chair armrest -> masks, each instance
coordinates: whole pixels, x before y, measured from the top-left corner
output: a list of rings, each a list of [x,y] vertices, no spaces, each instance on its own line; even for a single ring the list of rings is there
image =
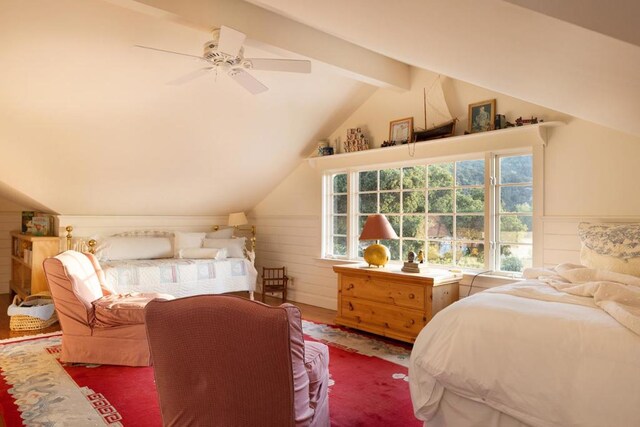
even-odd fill
[[[109,327],[138,324],[145,324],[145,318],[144,309],[149,302],[154,299],[175,299],[171,295],[155,293],[135,293],[123,295],[118,294],[106,295],[92,302],[95,318],[92,326],[99,327]]]
[[[310,406],[315,408],[319,401],[326,397],[329,378],[329,351],[327,346],[322,343],[309,341],[305,341],[305,366],[309,379],[309,394]]]

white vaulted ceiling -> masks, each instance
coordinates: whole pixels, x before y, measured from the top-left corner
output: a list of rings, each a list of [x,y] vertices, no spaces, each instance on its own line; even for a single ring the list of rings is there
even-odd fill
[[[634,0],[603,2],[599,0],[395,0],[335,0],[313,1],[285,0],[249,0],[255,3],[346,40],[408,64],[440,73],[501,93],[635,135],[640,135],[640,78],[640,3]]]
[[[251,208],[293,169],[318,138],[326,136],[376,89],[371,86],[341,75],[320,63],[313,63],[313,74],[251,72],[271,90],[254,97],[224,75],[204,77],[180,87],[166,84],[200,67],[198,61],[132,48],[135,43],[199,55],[203,43],[211,38],[208,32],[98,0],[31,0],[23,1],[3,1],[0,10],[0,181],[0,196],[16,201],[24,194],[54,212],[69,214],[92,214],[177,215],[220,214]],[[246,57],[284,57],[246,44]],[[286,52],[288,58],[302,58]]]
[[[560,5],[550,0],[372,0],[262,0],[249,3],[238,0],[0,0],[0,197],[65,214],[136,215],[220,214],[252,208],[307,155],[318,139],[328,136],[379,87],[408,89],[411,64],[631,134],[640,135],[640,78],[640,36],[637,30],[638,6],[622,0],[617,8],[603,9],[597,0],[567,0]],[[165,84],[198,68],[191,60],[131,48],[134,43],[199,55],[212,27],[228,25],[248,34],[245,55],[313,60],[312,75],[252,71],[271,90],[254,97],[224,76],[206,77],[179,87]]]

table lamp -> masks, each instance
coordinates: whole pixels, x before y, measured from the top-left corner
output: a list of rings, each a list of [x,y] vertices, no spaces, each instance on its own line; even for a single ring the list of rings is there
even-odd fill
[[[369,246],[364,250],[364,260],[371,266],[383,267],[389,261],[390,255],[389,249],[385,246],[378,243],[378,240],[399,239],[386,217],[381,214],[369,215],[365,223],[361,234],[358,240],[376,240],[376,243]]]
[[[238,213],[233,213],[229,214],[228,222],[228,226],[237,228],[238,226],[248,224],[248,221],[244,212],[236,212]]]

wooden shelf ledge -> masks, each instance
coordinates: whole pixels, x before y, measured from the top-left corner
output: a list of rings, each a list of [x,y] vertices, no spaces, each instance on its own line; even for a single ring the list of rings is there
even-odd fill
[[[549,129],[566,124],[559,121],[551,121],[536,124],[457,136],[434,140],[374,149],[356,152],[342,153],[326,156],[311,157],[307,159],[311,167],[325,170],[340,169],[371,164],[397,162],[426,158],[434,158],[499,150],[512,149],[535,146],[547,146],[549,139]]]

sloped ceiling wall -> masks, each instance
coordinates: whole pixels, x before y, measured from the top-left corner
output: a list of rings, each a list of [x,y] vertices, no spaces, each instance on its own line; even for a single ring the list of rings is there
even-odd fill
[[[0,15],[0,62],[3,68],[0,84],[0,185],[0,195],[16,202],[15,195],[23,195],[44,210],[63,214],[136,215],[212,215],[251,209],[309,153],[317,139],[328,136],[377,89],[369,84],[407,88],[409,64],[635,135],[640,135],[640,79],[640,47],[628,21],[634,9],[608,13],[593,0],[569,0],[574,9],[539,0],[485,0],[480,4],[472,0],[324,1],[261,0],[253,2],[261,7],[238,0],[56,0],[4,1]],[[247,33],[246,56],[313,58],[313,75],[254,72],[271,90],[259,96],[251,96],[224,76],[204,78],[179,87],[165,84],[198,68],[197,62],[130,48],[136,43],[198,55],[203,42],[210,39],[206,28],[221,24],[232,25]],[[569,19],[566,10],[581,10]]]
[[[640,66],[638,15],[640,8],[637,1],[623,0],[611,4],[596,0],[513,0],[509,2],[498,0],[382,0],[320,1],[276,0],[249,0],[255,3],[346,40],[411,65],[430,70],[501,93],[637,136],[640,135],[640,81],[637,77]]]
[[[206,32],[96,0],[31,0],[23,2],[3,2],[0,18],[0,61],[3,69],[0,84],[0,183],[9,188],[4,195],[26,194],[49,211],[63,214],[138,215],[212,215],[250,209],[294,168],[318,138],[326,136],[376,89],[371,86],[340,75],[323,65],[314,62],[312,75],[252,71],[271,91],[254,97],[225,76],[209,76],[179,87],[165,84],[200,67],[197,61],[131,48],[135,43],[199,55],[203,43],[211,38]],[[272,53],[246,45],[246,57],[278,57]]]

